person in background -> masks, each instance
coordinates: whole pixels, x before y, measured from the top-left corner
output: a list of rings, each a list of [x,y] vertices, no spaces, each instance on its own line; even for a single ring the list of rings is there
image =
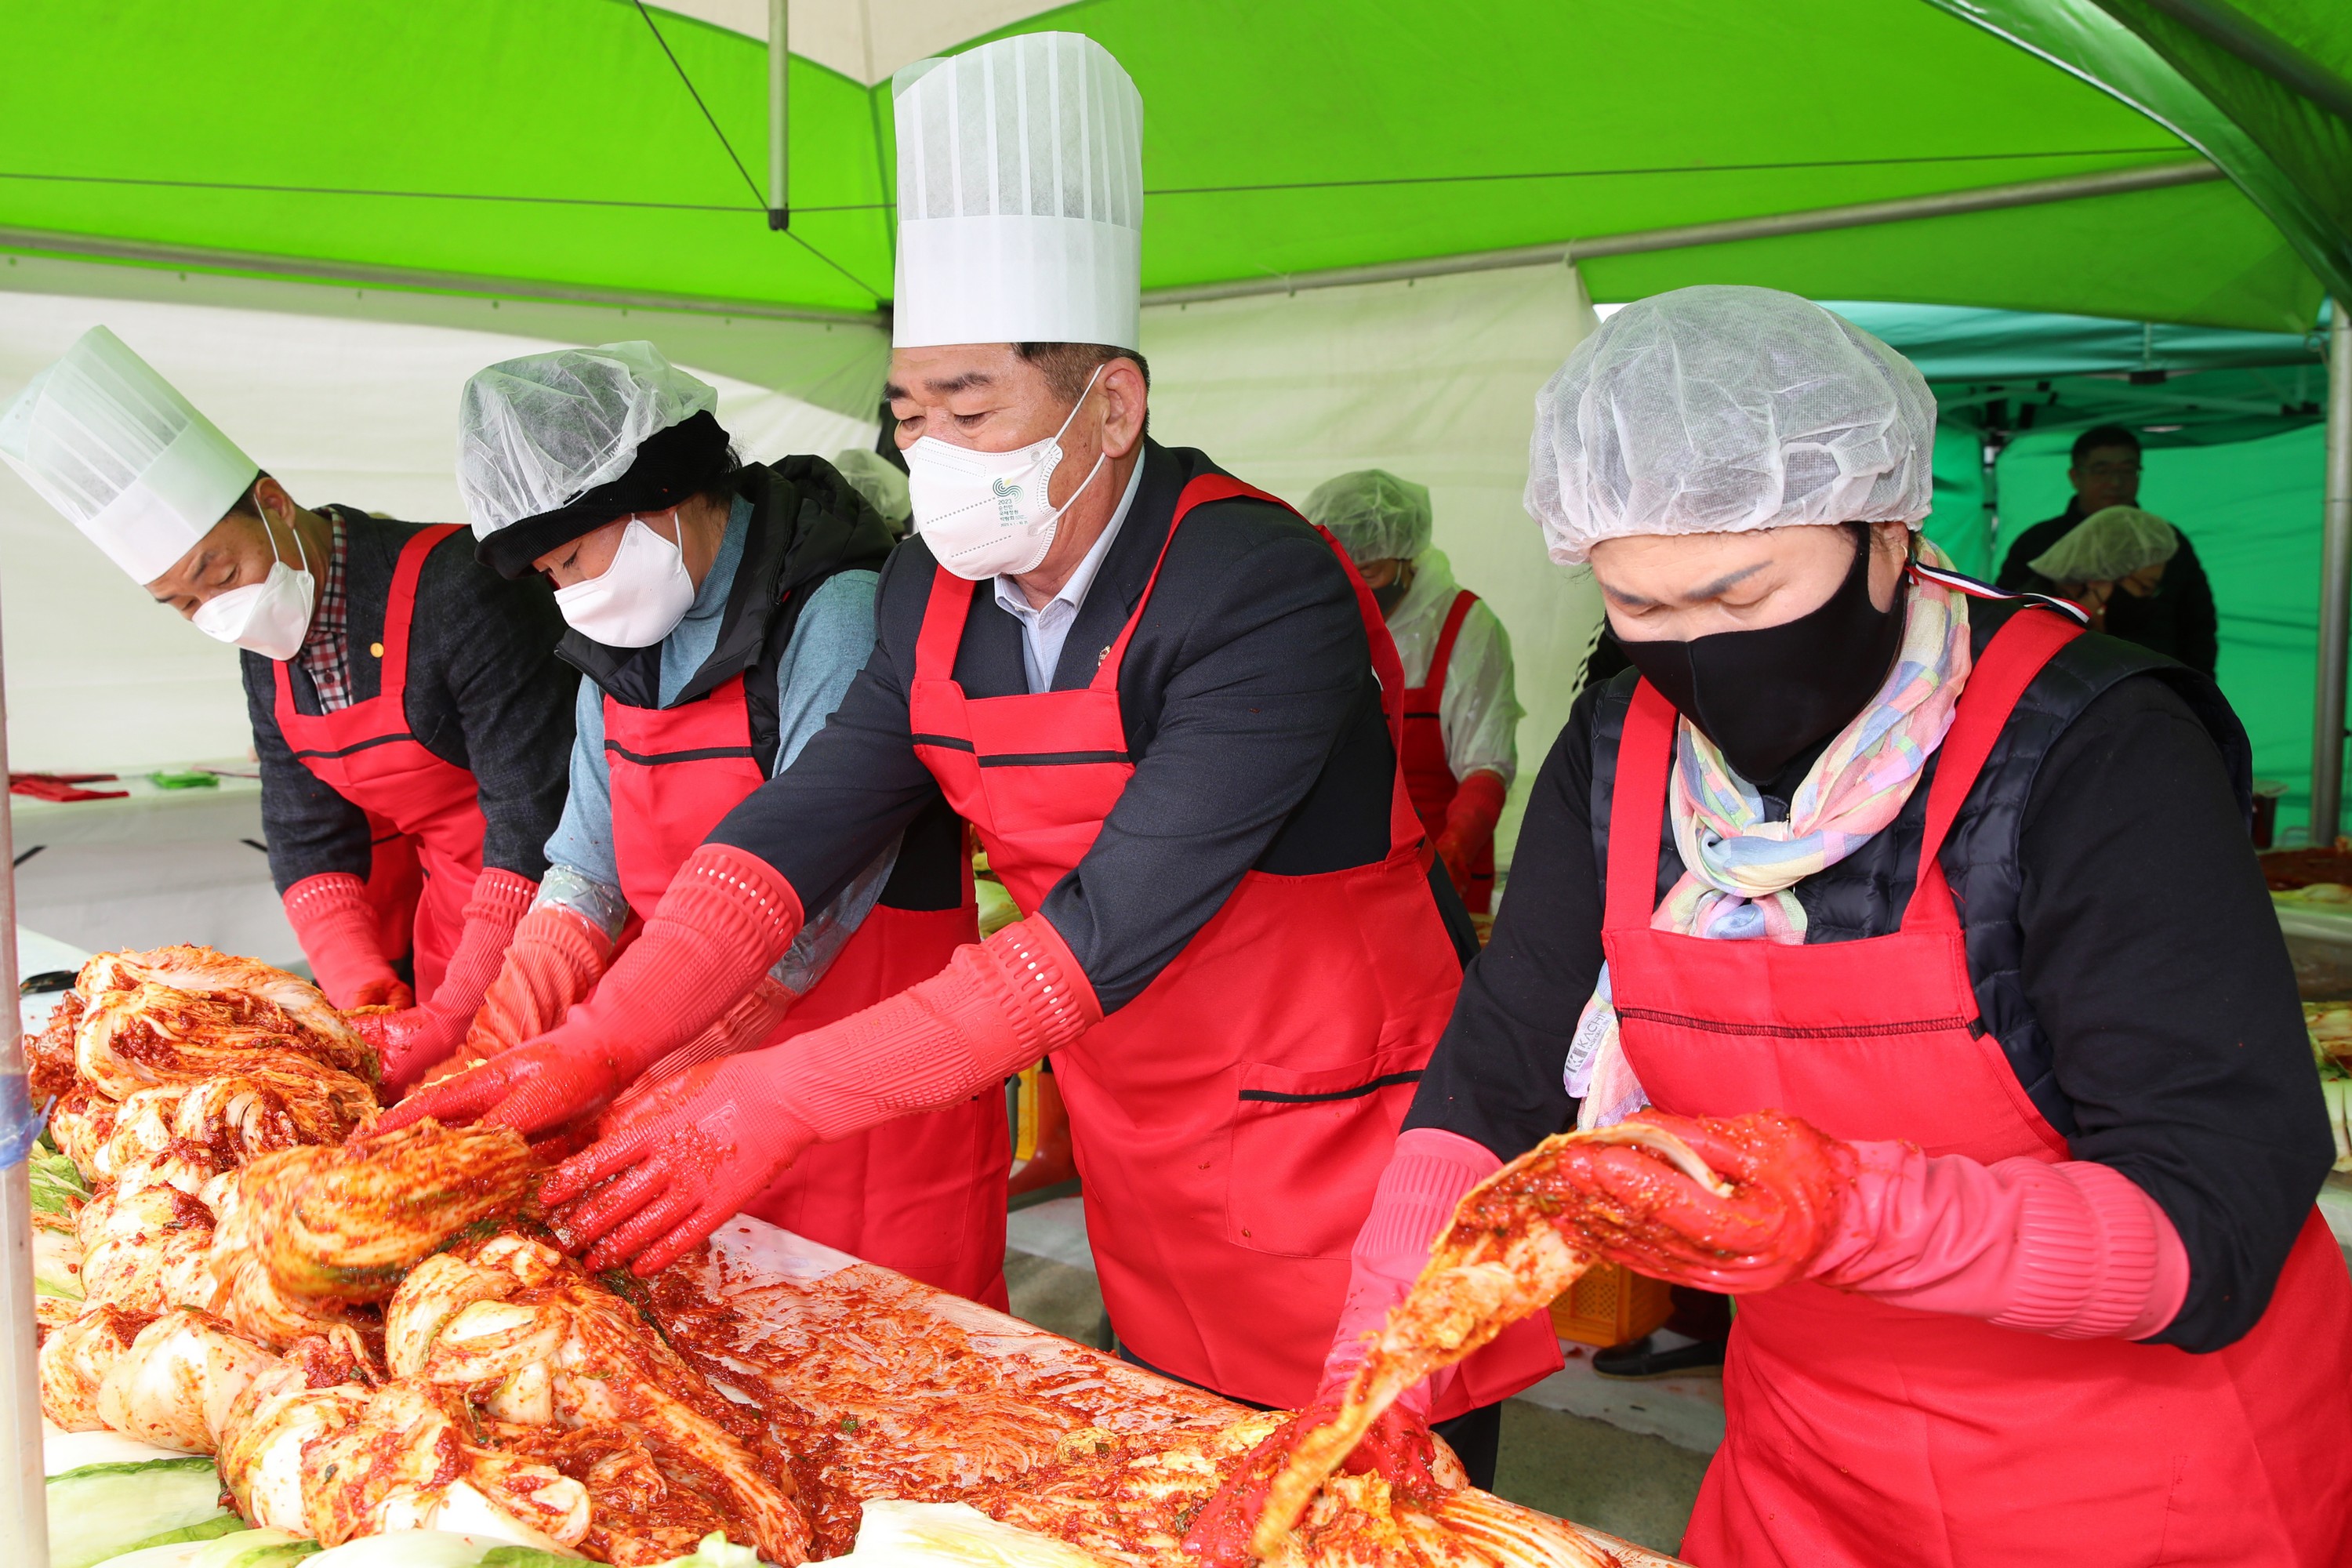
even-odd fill
[[[613,1000],[596,989],[629,919],[650,920],[673,876],[723,816],[790,765],[833,712],[874,648],[876,583],[892,545],[886,524],[834,468],[812,456],[741,465],[714,415],[715,389],[667,363],[649,342],[627,342],[526,356],[488,367],[468,380],[461,399],[460,483],[476,523],[482,563],[509,577],[544,574],[569,627],[558,652],[583,671],[563,817],[546,847],[551,868],[470,1035],[468,1057],[494,1059],[576,1017],[591,1021]],[[744,1212],[957,1294],[1003,1306],[1003,1247],[1010,1142],[1002,1095],[989,1091],[810,1151],[744,1204]],[[855,1013],[933,974],[978,933],[961,821],[937,802],[884,838],[735,1005],[652,1068],[647,1083],[706,1061],[782,1041]]]
[[[1508,635],[1489,607],[1454,582],[1446,557],[1432,546],[1433,515],[1428,488],[1377,468],[1338,475],[1307,497],[1303,513],[1340,540],[1379,604],[1402,664],[1405,684],[1404,767],[1412,804],[1467,910],[1477,916],[1491,912],[1495,876],[1494,835],[1516,767],[1516,730],[1524,711],[1516,700]]]
[[[505,582],[475,565],[459,525],[411,525],[342,506],[305,509],[111,332],[94,327],[0,414],[0,455],[134,579],[214,638],[237,646],[262,786],[261,811],[273,878],[317,983],[337,1007],[391,1006],[362,1026],[380,1049],[384,1084],[400,1089],[459,1044],[547,868],[542,847],[561,809],[576,677],[551,656],[562,625],[543,588]]]
[[[1278,500],[1217,469],[1203,453],[1150,441],[1140,339],[1141,100],[1117,61],[1081,34],[1011,37],[901,72],[897,95],[900,238],[888,389],[911,470],[917,533],[893,556],[877,598],[877,647],[824,729],[695,848],[594,998],[548,1036],[396,1107],[378,1127],[483,1118],[533,1133],[571,1121],[732,1006],[860,866],[943,799],[970,820],[1024,916],[898,996],[778,1047],[694,1068],[657,1089],[650,1114],[616,1116],[541,1189],[592,1266],[652,1273],[699,1243],[774,1175],[847,1135],[895,1138],[907,1113],[961,1102],[1050,1053],[1074,1130],[1089,1241],[1110,1322],[1128,1359],[1233,1397],[1287,1408],[1312,1401],[1378,1171],[1475,946],[1406,797],[1394,740],[1403,685],[1376,605],[1339,547]],[[921,149],[976,123],[1008,146],[1045,146],[1097,204],[1084,219],[1008,209],[992,180],[946,190]],[[1466,1362],[1449,1407],[1467,1466],[1491,1476],[1502,1399],[1559,1366],[1549,1325],[1527,1324]],[[1083,125],[1051,113],[1080,94],[1100,110]],[[1010,214],[975,225],[940,205]]]
[[[907,473],[874,451],[854,447],[838,453],[833,461],[833,466],[888,523],[895,538],[903,538],[909,527],[911,510]]]
[[[2116,596],[2143,601],[2157,594],[2181,544],[2177,530],[2164,519],[2132,507],[2116,505],[2091,515],[2031,563],[2035,575],[2055,585],[2059,595],[2084,610],[2094,629],[2105,630],[2120,608]]]
[[[2142,453],[2138,437],[2127,428],[2106,425],[2085,431],[2074,441],[2069,476],[2075,491],[2063,514],[2034,524],[2015,538],[2005,556],[1997,584],[2008,591],[2054,592],[2057,584],[2037,574],[2033,563],[2094,513],[2114,506],[2137,507],[2142,470]],[[2156,592],[2113,605],[2105,631],[2173,658],[2210,677],[2215,673],[2218,660],[2218,617],[2210,583],[2187,534],[2179,533],[2179,549]]]

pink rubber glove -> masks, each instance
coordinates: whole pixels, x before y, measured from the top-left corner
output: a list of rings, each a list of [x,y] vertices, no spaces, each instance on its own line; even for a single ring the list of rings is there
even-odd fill
[[[2186,1253],[2168,1215],[2141,1188],[2114,1168],[2085,1160],[2051,1163],[2020,1156],[1989,1165],[1961,1155],[1929,1157],[1911,1144],[1891,1142],[1853,1143],[1860,1170],[1827,1244],[1807,1271],[1823,1283],[1905,1307],[1979,1318],[1997,1325],[2061,1338],[2146,1338],[2165,1327],[2179,1311],[2189,1280]]]
[[[1401,1133],[1353,1247],[1349,1287],[1314,1404],[1337,1403],[1366,1354],[1365,1339],[1381,1329],[1389,1310],[1401,1301],[1426,1262],[1432,1244],[1450,1220],[1462,1195],[1501,1167],[1501,1160],[1475,1141],[1439,1129],[1413,1129]],[[1397,1404],[1424,1424],[1433,1409],[1439,1382],[1454,1374],[1450,1366],[1407,1392]]]
[[[1445,824],[1434,844],[1458,894],[1467,903],[1472,890],[1474,864],[1482,852],[1491,848],[1494,833],[1506,800],[1507,787],[1500,775],[1488,769],[1477,769],[1461,781],[1448,807]]]
[[[528,910],[515,930],[498,976],[488,987],[463,1043],[470,1055],[495,1057],[557,1027],[572,1006],[592,992],[611,963],[614,942],[573,910],[554,904]]]
[[[774,869],[746,851],[708,843],[695,852],[674,878],[645,930],[587,999],[574,1005],[557,1029],[407,1099],[374,1124],[378,1135],[431,1116],[446,1124],[479,1121],[535,1136],[596,1110],[660,1058],[701,1033],[749,993],[790,944],[803,918],[797,894]]]
[[[775,1046],[693,1068],[613,1121],[596,1145],[562,1164],[541,1189],[545,1204],[570,1206],[557,1216],[558,1228],[573,1246],[594,1242],[587,1264],[599,1270],[633,1258],[636,1274],[649,1276],[701,1241],[814,1143],[848,1136],[899,1116],[952,1106],[1078,1037],[1102,1016],[1082,971],[1049,922],[1034,916],[960,949],[940,973],[869,1008]]]
[[[414,1082],[459,1047],[539,885],[512,871],[493,868],[481,870],[463,913],[463,928],[438,988],[425,1005],[353,1019],[353,1028],[378,1048],[383,1085],[396,1091]]]
[[[351,873],[332,872],[306,878],[287,889],[281,902],[320,988],[338,1009],[383,1005],[404,1009],[415,1005],[413,993],[382,952],[377,912],[366,899],[363,880]]]

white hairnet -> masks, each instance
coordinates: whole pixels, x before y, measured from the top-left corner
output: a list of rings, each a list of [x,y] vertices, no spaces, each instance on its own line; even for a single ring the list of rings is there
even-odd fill
[[[1737,531],[1851,521],[1903,521],[1916,526],[1930,510],[1935,403],[1919,372],[1887,345],[1820,306],[1783,291],[1750,287],[1697,285],[1629,304],[1578,345],[1538,395],[1525,508],[1542,525],[1552,558],[1564,563],[1584,561],[1595,542],[1617,536]]]
[[[2056,584],[2079,584],[2117,581],[2147,567],[2169,560],[2179,550],[2179,537],[2174,526],[2162,518],[2134,507],[2117,505],[2093,513],[2063,536],[2058,542],[2029,563],[2032,570]]]
[[[626,473],[646,437],[717,405],[716,389],[668,363],[650,342],[639,341],[535,354],[493,364],[470,377],[461,395],[457,478],[477,536],[484,537],[509,524],[562,508],[588,490]]]
[[[902,531],[912,517],[908,476],[874,450],[848,448],[833,458],[833,467],[890,523]]]
[[[1345,473],[1321,484],[1308,496],[1303,509],[1306,517],[1331,531],[1358,564],[1386,559],[1411,560],[1430,546],[1433,529],[1432,508],[1428,488],[1377,468]]]

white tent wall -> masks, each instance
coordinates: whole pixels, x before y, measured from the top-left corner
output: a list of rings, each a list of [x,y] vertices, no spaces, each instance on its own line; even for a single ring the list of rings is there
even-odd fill
[[[494,361],[575,342],[434,324],[79,294],[0,292],[0,402],[92,325],[105,323],[148,359],[304,503],[337,501],[416,521],[464,520],[453,474],[458,388],[470,373]],[[251,745],[236,655],[153,603],[16,477],[0,468],[0,630],[5,630],[10,759],[16,771],[134,772],[201,761],[237,767]],[[300,957],[269,883],[254,797],[246,790],[225,790],[213,801],[160,797],[56,806],[14,799],[18,853],[44,845],[18,870],[18,906],[24,925],[89,949],[199,940],[284,963]],[[874,422],[697,366],[720,391],[720,416],[750,457],[871,445]],[[839,334],[795,322],[783,330],[814,339],[820,363],[835,402],[871,407],[884,353],[879,331]],[[626,338],[667,323],[607,311],[574,311],[565,325]],[[663,345],[693,344],[698,322]]]
[[[1435,544],[1448,555],[1461,584],[1482,595],[1504,623],[1514,647],[1518,698],[1528,711],[1518,731],[1519,772],[1498,837],[1498,858],[1506,866],[1530,782],[1568,717],[1582,660],[1602,613],[1589,571],[1553,565],[1522,503],[1535,394],[1597,321],[1574,269],[1555,266],[1145,309],[1142,346],[1152,368],[1152,436],[1165,444],[1199,447],[1229,471],[1296,504],[1332,475],[1376,466],[1427,485],[1433,495]]]

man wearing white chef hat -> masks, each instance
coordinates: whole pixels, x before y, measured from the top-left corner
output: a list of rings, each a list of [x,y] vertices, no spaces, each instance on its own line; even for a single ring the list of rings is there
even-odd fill
[[[1460,986],[1465,919],[1433,861],[1398,769],[1397,658],[1372,598],[1332,540],[1197,452],[1150,442],[1139,334],[1140,100],[1118,62],[1087,37],[1050,32],[1003,40],[901,72],[897,93],[900,237],[889,400],[909,469],[915,531],[883,574],[874,658],[792,766],[739,805],[678,872],[641,938],[562,1027],[404,1105],[385,1123],[481,1117],[537,1133],[589,1111],[748,992],[801,925],[929,803],[943,797],[969,820],[1026,916],[899,995],[791,1042],[695,1068],[602,1125],[603,1141],[561,1170],[546,1189],[600,1268],[628,1257],[647,1272],[695,1245],[811,1145],[976,1094],[1049,1053],[1070,1111],[1093,1247],[1113,1329],[1133,1360],[1266,1405],[1308,1404],[1349,1277],[1349,1249],[1404,1107]],[[1437,1398],[1441,1417],[1486,1406],[1558,1364],[1550,1335],[1536,1331],[1492,1348]]]
[[[0,411],[0,457],[131,576],[214,638],[240,647],[273,876],[313,973],[337,1006],[387,1005],[403,1011],[372,1025],[388,1084],[407,1082],[457,1045],[545,868],[542,848],[561,807],[574,678],[551,657],[562,626],[544,594],[478,569],[455,527],[401,524],[346,506],[308,510],[110,331],[95,327]]]

